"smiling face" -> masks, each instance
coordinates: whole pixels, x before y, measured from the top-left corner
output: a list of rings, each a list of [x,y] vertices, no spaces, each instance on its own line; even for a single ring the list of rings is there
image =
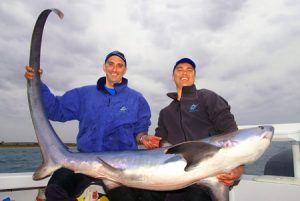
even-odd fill
[[[112,56],[105,62],[107,63],[103,64],[103,69],[106,74],[106,82],[105,86],[109,88],[113,88],[114,84],[117,83],[121,83],[122,81],[122,79],[125,74],[127,70],[125,63],[120,57],[116,56]]]
[[[176,85],[177,91],[181,92],[183,86],[190,86],[194,84],[195,80],[195,75],[196,73],[194,69],[191,64],[187,63],[179,63],[176,67],[173,73],[173,75],[172,77]]]

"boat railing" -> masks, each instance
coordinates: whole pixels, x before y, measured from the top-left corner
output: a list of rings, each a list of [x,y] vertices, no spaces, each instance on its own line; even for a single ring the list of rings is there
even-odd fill
[[[293,157],[294,177],[285,177],[266,175],[262,176],[258,176],[253,179],[256,181],[262,181],[280,183],[287,183],[296,185],[300,185],[300,123],[291,123],[287,124],[271,124],[275,129],[274,135],[272,141],[281,141],[290,142],[291,144]],[[239,128],[245,128],[257,126],[258,125],[247,125],[243,126],[239,126]]]
[[[32,178],[33,172],[22,172],[20,173],[0,173],[0,193],[1,191],[16,190],[27,190],[40,188],[45,187],[49,179],[49,177],[45,179],[37,181],[34,181]]]

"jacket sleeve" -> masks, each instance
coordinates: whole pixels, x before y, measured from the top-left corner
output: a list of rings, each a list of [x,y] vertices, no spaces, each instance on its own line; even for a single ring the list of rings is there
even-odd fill
[[[231,108],[227,101],[225,99],[213,92],[212,92],[208,94],[206,102],[207,107],[207,111],[210,119],[213,123],[215,131],[219,133],[230,132],[237,130],[237,125],[233,115],[230,110]]]
[[[163,116],[163,110],[161,110],[159,114],[158,121],[158,125],[156,129],[155,130],[155,136],[161,137],[163,140],[167,140],[168,138],[168,133],[166,128],[165,127],[163,120],[164,119]]]
[[[148,103],[145,98],[141,95],[139,98],[138,105],[139,103],[138,107],[137,122],[135,125],[134,134],[135,136],[140,133],[143,132],[148,133],[149,126],[151,125],[151,120],[150,122],[151,114],[150,107]]]
[[[47,86],[43,83],[41,87],[41,89],[45,111],[49,119],[54,121],[65,122],[65,121],[78,119],[79,115],[78,116],[79,110],[79,105],[80,101],[79,96],[80,98],[79,93],[77,89],[74,89],[67,92],[63,95],[61,96],[57,96],[53,95]]]

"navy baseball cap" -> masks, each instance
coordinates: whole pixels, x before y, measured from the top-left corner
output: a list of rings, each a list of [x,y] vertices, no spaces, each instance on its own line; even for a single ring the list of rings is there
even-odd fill
[[[196,65],[195,64],[191,59],[187,58],[183,58],[179,60],[175,63],[173,70],[173,72],[174,72],[177,65],[182,63],[186,63],[190,64],[193,68],[195,71]]]
[[[119,51],[115,50],[117,51],[114,51],[108,54],[105,59],[105,63],[106,63],[108,59],[112,56],[117,56],[122,59],[125,63],[125,68],[127,65],[126,59],[123,53]]]

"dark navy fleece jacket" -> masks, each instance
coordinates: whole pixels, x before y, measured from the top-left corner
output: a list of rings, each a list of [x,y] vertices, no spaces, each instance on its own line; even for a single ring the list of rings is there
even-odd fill
[[[174,100],[166,107],[160,111],[158,126],[156,129],[156,136],[159,136],[173,144],[191,140],[197,140],[214,135],[234,131],[238,129],[233,115],[230,111],[230,107],[226,100],[212,91],[205,89],[197,90],[194,84],[193,86],[183,87],[180,101],[177,100],[177,93],[168,93],[168,96]]]

